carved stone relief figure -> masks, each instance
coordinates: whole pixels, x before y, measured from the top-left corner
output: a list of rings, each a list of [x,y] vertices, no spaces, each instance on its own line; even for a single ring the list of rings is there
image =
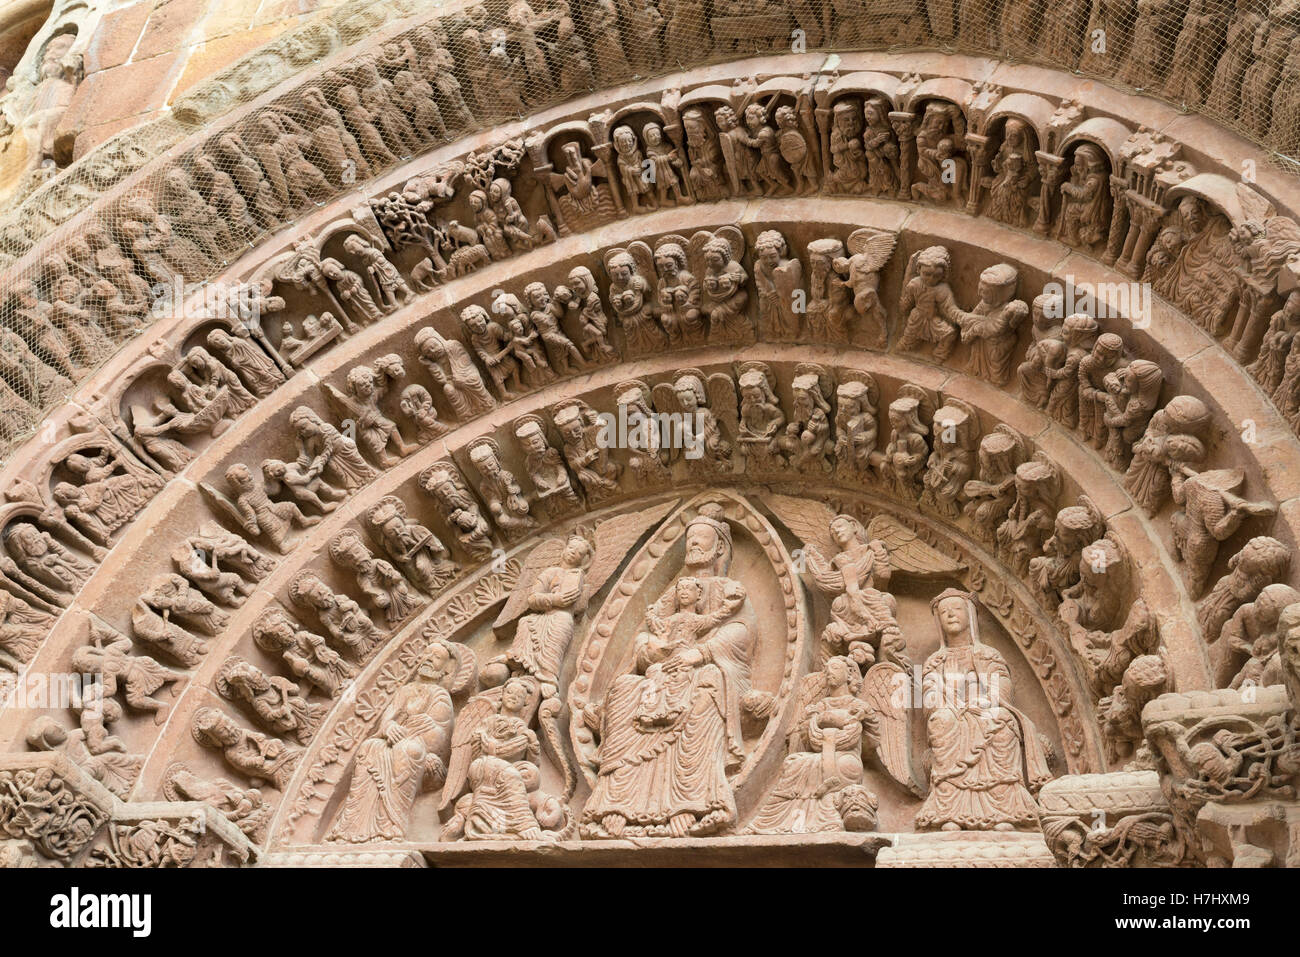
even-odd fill
[[[737,436],[739,406],[735,383],[726,373],[705,374],[697,369],[686,369],[677,374],[671,385],[662,383],[654,387],[655,407],[659,413],[677,411],[683,416],[683,447],[688,469],[698,469],[707,472],[731,470],[733,446],[729,436]],[[679,450],[672,447],[670,456],[675,458]]]
[[[396,422],[384,414],[381,405],[393,386],[405,376],[405,370],[400,357],[394,353],[377,358],[372,365],[355,366],[347,373],[344,392],[326,382],[326,390],[333,400],[354,419],[356,440],[355,446],[361,448],[383,468],[390,468],[402,458],[415,450],[415,446],[405,440]]]
[[[836,656],[827,660],[821,670],[805,677],[801,683],[796,723],[788,738],[788,751],[776,782],[747,830],[758,834],[872,830],[876,824],[877,796],[864,786],[863,756],[877,745],[879,732],[877,717],[858,695],[862,682],[859,664],[850,657]]]
[[[538,502],[547,509],[547,514],[553,517],[582,508],[582,500],[574,489],[560,451],[551,445],[545,431],[543,422],[537,415],[528,415],[515,422],[515,437],[525,456],[525,468],[537,495]]]
[[[347,798],[325,840],[330,842],[351,843],[403,840],[409,826],[411,811],[418,793],[435,789],[446,776],[453,720],[452,694],[462,692],[474,678],[474,655],[467,648],[444,641],[434,642],[418,665],[413,680],[398,690],[380,721],[377,734],[360,744]]]
[[[30,661],[53,622],[51,616],[4,589],[0,589],[0,656],[7,665],[13,666]]]
[[[67,520],[98,544],[108,546],[113,534],[135,516],[163,486],[163,480],[160,476],[132,461],[123,454],[104,448],[96,454],[73,453],[64,460],[64,466],[77,477],[75,482],[61,482],[54,485],[51,494]]]
[[[1032,461],[1023,463],[1016,468],[1014,484],[1015,498],[1010,510],[996,532],[996,544],[1012,568],[1022,576],[1028,575],[1030,560],[1041,553],[1043,541],[1050,535],[1054,527],[1060,476],[1055,466],[1042,458],[1041,453]]]
[[[986,215],[998,221],[1022,228],[1034,222],[1033,198],[1036,193],[1037,170],[1030,130],[1023,121],[1013,118],[1006,121],[1001,144],[991,162],[993,175],[982,179],[981,186],[989,191]]]
[[[523,391],[525,387],[522,377],[523,368],[516,354],[516,346],[512,341],[512,336],[499,324],[491,319],[484,308],[472,304],[461,311],[461,320],[470,346],[489,373],[500,401],[511,401],[518,397],[516,390]],[[532,354],[528,353],[531,362]]]
[[[132,629],[135,637],[189,668],[195,668],[207,653],[210,643],[194,634],[191,627],[207,635],[217,635],[230,617],[195,589],[179,574],[164,574],[156,577],[132,608]]]
[[[1134,445],[1145,433],[1158,404],[1160,391],[1163,385],[1163,372],[1151,361],[1137,359],[1127,364],[1123,369],[1107,374],[1104,380],[1106,395],[1101,401],[1105,407],[1100,419],[1105,437],[1104,454],[1109,464],[1118,471],[1126,470],[1131,462]]]
[[[1056,515],[1052,535],[1042,543],[1043,554],[1030,559],[1028,568],[1032,586],[1049,607],[1056,606],[1067,592],[1079,583],[1081,556],[1084,548],[1102,537],[1105,531],[1104,518],[1091,500],[1085,495],[1079,497],[1079,504],[1061,509]]]
[[[693,234],[690,243],[690,257],[700,282],[702,293],[701,308],[709,323],[709,343],[733,344],[752,341],[755,334],[747,313],[748,296],[748,276],[740,262],[744,253],[744,237],[737,228],[725,226],[714,232],[703,231]]]
[[[941,514],[954,519],[961,513],[961,499],[968,480],[974,474],[979,430],[978,416],[974,409],[960,400],[949,399],[944,406],[936,410],[933,417],[933,449],[928,458],[922,478],[923,489],[920,501],[934,508]]]
[[[80,674],[100,676],[101,682],[94,701],[86,700],[81,722],[86,747],[93,755],[112,750],[124,752],[126,748],[118,739],[106,737],[105,725],[121,717],[121,711],[111,699],[120,693],[127,707],[134,711],[153,715],[154,724],[163,724],[170,710],[170,704],[154,696],[165,688],[174,695],[184,676],[161,665],[151,657],[133,654],[133,645],[131,639],[112,630],[92,623],[88,644],[75,650],[71,658],[71,667]],[[90,705],[98,705],[102,715],[97,727],[88,723],[86,711],[93,710]],[[89,691],[83,687],[83,696]]]
[[[531,503],[512,473],[502,465],[500,450],[494,439],[482,438],[472,443],[468,452],[469,458],[480,476],[479,491],[495,525],[509,538],[517,537],[535,528],[537,523],[531,515]]]
[[[266,826],[270,821],[274,809],[256,788],[240,788],[223,778],[208,780],[198,777],[184,764],[178,763],[168,768],[164,775],[163,796],[170,801],[203,801],[220,812],[253,842],[264,840]]]
[[[1085,314],[1078,313],[1065,318],[1058,347],[1043,346],[1047,359],[1044,372],[1048,387],[1046,410],[1055,421],[1070,429],[1078,428],[1080,417],[1080,387],[1079,370],[1084,359],[1090,356],[1096,342],[1099,326],[1095,320]]]
[[[834,466],[829,456],[833,448],[831,397],[834,393],[834,381],[828,370],[814,363],[800,363],[796,368],[791,386],[793,398],[790,417],[776,446],[792,467],[829,473]]]
[[[653,401],[651,389],[641,380],[631,380],[614,387],[619,421],[626,422],[629,468],[641,483],[651,485],[666,481],[670,477],[667,466],[668,450],[664,448],[665,438]]]
[[[172,559],[177,570],[208,595],[224,604],[235,606],[241,605],[253,590],[253,586],[264,579],[274,567],[274,563],[240,537],[212,522],[203,522],[198,533],[189,537],[172,552]]]
[[[770,468],[779,454],[778,440],[784,432],[786,417],[775,391],[775,376],[765,363],[744,363],[738,370],[737,384],[740,396],[740,412],[736,443],[745,456],[747,468]]]
[[[1108,183],[1108,163],[1100,148],[1085,142],[1076,149],[1071,167],[1069,179],[1060,184],[1061,206],[1055,238],[1069,245],[1081,247],[1092,247],[1107,240],[1110,223],[1110,191]]]
[[[645,244],[637,242],[624,249],[610,250],[605,257],[606,271],[610,278],[610,285],[608,294],[610,307],[619,318],[629,358],[659,351],[667,345],[667,338],[654,319],[654,290],[648,277],[654,273],[653,258]],[[683,253],[681,266],[685,269],[685,257]]]
[[[77,555],[44,530],[28,522],[16,522],[6,529],[4,535],[4,554],[0,556],[0,568],[51,604],[63,607],[79,590],[94,571],[94,566]]]
[[[747,600],[744,586],[726,576],[732,557],[732,531],[717,505],[705,505],[687,526],[684,576],[671,584],[646,615],[644,629],[637,638],[633,670],[614,680],[598,710],[587,709],[584,720],[599,733],[598,777],[582,814],[582,834],[586,838],[648,836],[682,837],[715,833],[735,824],[735,799],[727,775],[744,757],[739,732],[742,701],[749,689],[753,637],[747,624],[735,617]]]
[[[200,491],[218,510],[251,537],[264,537],[276,552],[282,554],[286,552],[290,534],[294,527],[309,527],[319,523],[321,517],[305,515],[295,502],[277,502],[271,500],[264,486],[255,479],[251,470],[244,464],[234,464],[227,469],[224,478],[236,496],[233,503],[220,492],[206,483],[199,483]]]
[[[1018,282],[1018,270],[1004,263],[987,268],[980,274],[979,285],[980,301],[971,312],[958,311],[955,315],[962,342],[969,345],[968,373],[996,385],[1004,385],[1010,380],[1019,327],[1028,316],[1029,308],[1025,302],[1015,299]]]
[[[257,646],[269,654],[280,656],[292,675],[328,697],[337,697],[351,680],[356,677],[357,669],[327,644],[325,639],[304,628],[282,609],[273,606],[265,611],[252,626],[252,636]]]
[[[742,125],[731,106],[723,105],[715,109],[714,118],[732,196],[737,197],[762,195],[763,183],[759,171],[759,154],[757,142]]]
[[[1237,609],[1248,602],[1253,601],[1267,585],[1284,580],[1291,565],[1291,550],[1276,539],[1264,535],[1249,540],[1240,550],[1229,559],[1227,572],[1214,586],[1199,606],[1197,617],[1203,633],[1209,641],[1214,641]]]
[[[451,558],[449,551],[434,533],[410,518],[402,501],[395,496],[386,496],[367,512],[367,521],[388,558],[419,588],[427,594],[436,595],[459,574],[459,567]]]
[[[834,451],[837,468],[860,481],[878,472],[884,461],[878,447],[879,435],[878,411],[879,388],[874,378],[866,373],[854,373],[844,370],[840,375],[845,377],[836,390],[835,446]]]
[[[285,789],[303,752],[276,738],[242,728],[229,716],[214,708],[205,707],[195,711],[191,724],[192,733],[200,744],[221,752],[225,760],[236,770],[250,779],[255,787],[264,783],[280,791]]]
[[[802,266],[798,259],[790,257],[786,241],[779,231],[768,230],[758,235],[755,246],[754,282],[758,292],[759,323],[760,337],[769,340],[786,340],[798,338],[801,324],[800,314],[796,309],[795,296],[802,288]]]
[[[206,342],[215,350],[225,356],[227,363],[234,369],[248,389],[259,398],[265,398],[287,379],[285,374],[259,346],[253,343],[248,328],[240,322],[231,323],[230,331],[215,329],[209,332]]]
[[[444,840],[556,840],[573,832],[569,810],[560,800],[540,790],[540,741],[531,726],[535,720],[541,691],[536,680],[527,676],[510,677],[503,686],[478,694],[458,713],[452,741],[452,755],[441,803],[443,809],[455,801],[452,816],[443,827]]]
[[[1205,433],[1210,421],[1209,410],[1202,401],[1192,396],[1180,395],[1173,398],[1161,409],[1153,414],[1143,435],[1133,446],[1132,460],[1125,475],[1125,487],[1149,514],[1155,514],[1171,499],[1173,486],[1181,483],[1185,475],[1206,457]]]
[[[923,489],[922,476],[931,452],[928,438],[930,429],[923,420],[923,413],[930,411],[929,400],[922,391],[913,387],[905,386],[900,397],[891,402],[888,411],[888,420],[891,431],[889,441],[884,451],[880,470],[894,491],[906,500],[918,500]]]
[[[420,598],[413,592],[400,572],[388,561],[374,557],[358,533],[350,529],[339,533],[329,542],[329,555],[336,565],[350,572],[372,606],[382,612],[386,622],[392,625],[409,617],[421,602]]]
[[[324,711],[324,706],[310,704],[300,692],[296,683],[277,675],[268,675],[242,657],[232,656],[221,667],[214,680],[214,689],[225,699],[240,704],[249,711],[259,725],[278,736],[291,737],[300,744],[306,744],[310,739]]]
[[[562,377],[585,368],[586,364],[582,354],[561,328],[561,322],[566,310],[561,297],[567,298],[569,293],[566,287],[558,287],[554,299],[542,282],[532,282],[523,289],[523,300],[531,326],[538,337],[540,346],[549,368]]]
[[[708,328],[703,310],[700,279],[688,264],[687,241],[679,235],[667,235],[656,241],[653,254],[653,271],[658,281],[655,295],[656,315],[670,343],[674,345],[698,345],[704,341]],[[639,252],[638,244],[629,244],[629,252],[635,255]]]
[[[859,194],[867,192],[868,180],[868,165],[866,153],[863,146],[863,119],[856,103],[850,99],[842,99],[832,108],[830,123],[830,172],[825,186],[832,191],[840,193]]]
[[[556,287],[555,300],[567,310],[575,311],[580,325],[577,345],[585,362],[590,363],[613,360],[618,355],[609,341],[609,321],[602,304],[595,278],[590,269],[584,266],[577,266],[572,269],[567,277],[569,285]]]
[[[1235,469],[1224,469],[1195,472],[1184,468],[1185,479],[1173,485],[1173,500],[1181,508],[1172,518],[1175,557],[1186,565],[1189,594],[1197,597],[1206,589],[1220,543],[1231,538],[1248,518],[1274,516],[1278,507],[1269,501],[1250,501],[1237,495],[1245,481],[1244,473]]]
[[[323,478],[327,475],[348,491],[354,491],[380,474],[362,458],[355,442],[325,422],[308,406],[299,406],[290,414],[290,426],[294,430],[298,454],[296,461],[299,470],[311,479]]]
[[[980,441],[978,452],[978,475],[964,484],[962,495],[965,501],[962,507],[963,515],[969,519],[976,534],[985,541],[995,541],[997,530],[1006,519],[1014,503],[1016,495],[1015,480],[1017,467],[1023,462],[1026,453],[1024,438],[1006,424],[1000,424]]]
[[[899,305],[899,314],[903,317],[903,332],[897,348],[904,351],[912,351],[927,343],[935,360],[942,362],[950,355],[958,340],[959,332],[958,324],[961,313],[947,280],[951,262],[949,251],[943,246],[932,246],[912,255],[907,268],[907,278]]]
[[[700,202],[712,202],[724,197],[727,192],[724,163],[717,137],[704,112],[698,107],[691,107],[682,113],[682,125],[686,136],[689,165],[689,182],[692,193]]]
[[[495,402],[484,385],[482,378],[463,345],[457,340],[443,338],[433,327],[424,327],[416,333],[414,341],[421,362],[441,389],[443,395],[451,406],[459,422],[463,423],[495,407]]]
[[[927,718],[927,738],[931,754],[930,791],[914,820],[917,830],[1009,830],[1035,828],[1040,814],[1033,795],[1051,776],[1044,747],[1031,720],[1010,704],[1011,676],[1003,657],[995,650],[979,641],[973,596],[950,588],[935,598],[931,604],[941,635],[941,648],[925,661],[922,684],[927,687],[927,699],[941,703]],[[954,694],[955,681],[966,682],[973,673],[978,690],[973,696],[969,687],[961,697]]]
[[[312,572],[302,572],[290,583],[289,597],[298,606],[314,610],[326,632],[336,645],[346,650],[356,659],[362,660],[382,641],[382,633],[362,608],[348,596],[334,593],[324,581]]]
[[[609,449],[600,439],[604,428],[593,409],[581,400],[572,400],[558,405],[553,414],[553,421],[561,439],[564,460],[579,482],[588,501],[594,505],[617,491],[621,466],[611,458]]]
[[[460,544],[472,559],[481,560],[492,554],[492,527],[483,516],[476,501],[458,471],[451,464],[438,464],[421,474],[419,482],[421,488],[437,501],[447,522],[454,530]]]

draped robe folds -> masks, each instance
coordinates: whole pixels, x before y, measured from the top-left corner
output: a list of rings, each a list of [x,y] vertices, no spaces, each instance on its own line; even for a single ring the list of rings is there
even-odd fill
[[[542,682],[557,683],[562,662],[575,631],[575,616],[585,611],[585,602],[582,598],[583,569],[552,566],[540,572],[529,600],[530,614],[519,619],[515,638],[508,654],[511,659]],[[575,585],[580,593],[578,599],[566,605],[558,605],[558,595]]]
[[[383,736],[367,739],[359,747],[351,785],[342,811],[327,839],[331,841],[358,843],[381,840],[402,840],[409,825],[411,810],[427,775],[435,769],[441,759],[437,752],[440,737],[444,742],[452,721],[453,705],[449,692],[437,685],[424,683],[404,689],[380,730],[396,723],[403,737],[394,745]]]
[[[644,673],[671,654],[656,655],[649,649],[649,635],[638,636],[635,672],[616,678],[606,696],[601,732],[599,776],[584,810],[584,819],[597,821],[609,814],[621,815],[632,826],[664,825],[681,813],[699,816],[720,810],[734,818],[737,809],[726,771],[737,768],[744,761],[740,700],[750,686],[750,662],[754,639],[747,624],[732,618],[689,646],[703,653],[705,661],[688,670],[688,683],[680,697],[685,706],[668,725],[638,725],[636,716],[646,698],[662,693],[655,677]],[[741,587],[729,578],[704,578],[707,605],[715,608],[725,587]]]
[[[1215,216],[1208,225],[1183,245],[1174,262],[1153,284],[1154,292],[1174,303],[1190,315],[1203,328],[1215,335],[1225,334],[1232,317],[1238,283],[1233,269],[1235,257],[1227,236],[1230,226],[1226,219]]]
[[[999,653],[987,646],[975,645],[941,649],[926,661],[923,682],[925,704],[938,703],[927,719],[928,742],[932,753],[930,792],[915,818],[917,830],[936,829],[951,823],[964,830],[989,830],[1000,824],[1022,829],[1038,825],[1039,810],[1028,786],[1038,786],[1050,779],[1045,752],[1030,719],[1004,701],[1011,689],[1009,670]],[[978,677],[978,692],[972,687]]]

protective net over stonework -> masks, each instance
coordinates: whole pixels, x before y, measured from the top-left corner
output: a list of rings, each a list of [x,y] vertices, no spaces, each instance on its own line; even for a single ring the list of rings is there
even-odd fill
[[[43,416],[120,347],[263,237],[435,146],[595,91],[713,63],[760,55],[875,50],[935,49],[1032,63],[1076,72],[1198,112],[1255,142],[1279,165],[1295,167],[1300,151],[1300,4],[1293,0],[1123,0],[888,0],[801,0],[785,3],[756,0],[500,0],[472,6],[408,1],[352,4],[324,13],[179,98],[166,116],[123,133],[63,169],[49,156],[29,175],[0,223],[0,439],[10,445],[32,432]],[[37,66],[66,54],[69,39],[49,39]],[[73,84],[74,78],[44,70],[39,83]],[[834,59],[825,59],[809,87],[836,70]]]

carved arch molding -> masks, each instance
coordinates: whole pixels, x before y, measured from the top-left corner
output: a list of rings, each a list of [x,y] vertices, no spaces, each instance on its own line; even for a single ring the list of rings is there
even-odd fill
[[[797,56],[679,75],[593,109],[564,106],[431,153],[274,227],[234,260],[240,233],[214,205],[122,198],[149,251],[86,219],[102,290],[112,358],[77,382],[28,354],[35,384],[66,396],[5,468],[0,677],[15,695],[0,713],[0,851],[6,860],[109,865],[478,862],[537,847],[539,861],[824,860],[895,866],[1187,866],[1296,863],[1300,593],[1294,589],[1297,375],[1290,277],[1300,248],[1285,181],[1273,193],[1236,183],[1225,141],[1152,133],[1143,100],[1114,95],[1099,112],[1067,77],[1025,67],[1027,89],[973,75],[912,73],[905,55],[846,54],[837,74],[807,79]],[[151,265],[202,276],[237,299],[189,296],[169,315],[144,317],[133,300]],[[92,676],[66,701],[54,676]],[[72,272],[76,248],[41,247]]]

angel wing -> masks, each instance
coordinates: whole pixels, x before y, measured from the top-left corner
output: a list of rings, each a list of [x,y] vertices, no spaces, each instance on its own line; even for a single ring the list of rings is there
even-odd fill
[[[653,398],[653,406],[656,412],[671,415],[682,415],[682,410],[677,398],[673,384],[668,382],[661,382],[654,385],[651,390]],[[683,450],[679,447],[680,443],[669,443],[668,453],[670,462],[676,461],[681,455]]]
[[[788,736],[788,745],[791,752],[802,750],[800,745],[806,724],[804,717],[807,707],[825,694],[826,678],[824,671],[819,670],[806,675],[799,683],[794,714],[795,719]]]
[[[741,262],[745,251],[745,241],[743,233],[735,226],[728,225],[719,227],[712,235],[726,240],[731,247],[733,260]]]
[[[476,733],[486,720],[497,713],[503,689],[495,688],[474,697],[456,714],[451,743],[451,754],[439,808],[443,810],[459,797],[467,778],[469,766],[477,755],[475,743]]]
[[[515,587],[501,612],[493,625],[494,630],[502,629],[527,611],[532,588],[538,576],[543,569],[558,564],[565,546],[565,538],[551,538],[540,543],[532,549],[521,568]]]
[[[866,256],[865,269],[870,272],[877,272],[885,266],[891,257],[897,242],[897,233],[864,227],[852,232],[847,239],[846,245],[851,255],[862,255]]]
[[[200,482],[199,487],[200,491],[214,509],[232,522],[250,536],[258,535],[260,529],[246,520],[232,501],[208,483]]]
[[[876,750],[877,757],[891,777],[918,797],[924,797],[926,790],[923,775],[913,762],[910,736],[909,717],[901,702],[899,692],[910,680],[906,671],[893,662],[881,661],[867,670],[859,696],[878,717],[880,740]]]
[[[723,373],[711,373],[705,383],[709,406],[715,417],[723,425],[723,430],[729,439],[734,439],[739,432],[739,402],[735,382],[730,375]]]
[[[833,554],[836,550],[830,535],[830,525],[837,513],[827,505],[813,500],[797,498],[776,493],[765,495],[763,501],[776,516],[794,535],[801,542],[808,546],[815,546],[823,553]]]
[[[910,382],[902,385],[899,389],[899,398],[915,398],[919,405],[920,416],[923,423],[932,423],[935,410],[935,403],[933,397],[925,388]]]
[[[647,531],[658,524],[679,505],[680,499],[672,499],[630,515],[623,515],[597,523],[594,533],[596,546],[592,561],[586,572],[585,598],[589,601],[616,572],[629,552],[636,546]]]
[[[889,554],[892,569],[914,577],[935,578],[949,577],[964,569],[965,565],[951,559],[920,539],[917,534],[904,526],[891,516],[879,513],[867,526],[868,537],[883,542]]]

